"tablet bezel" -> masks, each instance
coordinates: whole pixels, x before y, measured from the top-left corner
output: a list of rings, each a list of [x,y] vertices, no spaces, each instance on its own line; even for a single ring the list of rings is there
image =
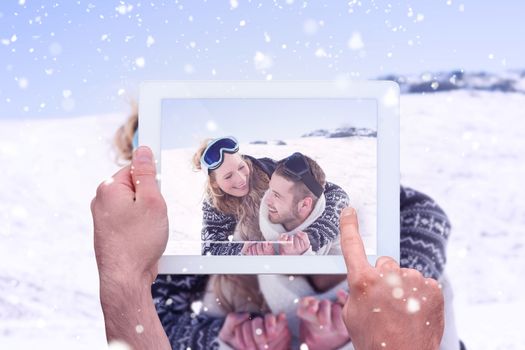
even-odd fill
[[[197,99],[272,98],[293,99],[324,98],[372,99],[377,101],[377,254],[367,256],[369,262],[373,265],[379,256],[390,256],[399,262],[400,248],[400,225],[399,188],[400,184],[399,157],[399,85],[391,81],[348,81],[342,84],[333,81],[150,81],[145,81],[140,85],[139,106],[139,144],[149,146],[155,155],[157,170],[160,175],[161,163],[161,147],[162,99]],[[342,256],[213,256],[163,255],[159,264],[159,273],[184,274],[331,274],[346,273],[346,267]],[[161,176],[158,183],[161,187]]]

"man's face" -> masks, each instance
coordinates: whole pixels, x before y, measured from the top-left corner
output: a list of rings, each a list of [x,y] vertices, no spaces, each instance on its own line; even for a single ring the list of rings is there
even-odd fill
[[[269,191],[265,203],[268,209],[268,217],[270,221],[275,224],[281,224],[286,226],[288,224],[297,221],[299,218],[296,206],[297,206],[294,202],[293,187],[294,183],[278,175],[274,174],[271,179],[269,185]]]

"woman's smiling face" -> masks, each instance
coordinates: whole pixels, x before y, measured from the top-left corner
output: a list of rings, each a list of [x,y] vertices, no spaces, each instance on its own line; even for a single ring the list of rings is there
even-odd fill
[[[222,191],[232,196],[238,197],[242,197],[248,194],[250,186],[249,180],[250,178],[250,170],[247,164],[239,153],[230,154],[225,152],[223,162],[220,167],[214,170],[215,180]]]

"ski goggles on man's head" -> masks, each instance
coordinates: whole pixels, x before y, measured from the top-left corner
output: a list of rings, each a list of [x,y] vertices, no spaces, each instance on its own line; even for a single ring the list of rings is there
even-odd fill
[[[316,197],[320,197],[324,191],[323,187],[318,183],[313,174],[307,160],[302,153],[297,152],[283,160],[284,168],[285,172],[289,175],[303,182],[307,187]]]
[[[208,173],[212,170],[217,169],[223,163],[224,159],[224,153],[228,153],[231,154],[235,153],[239,150],[239,146],[237,140],[232,137],[224,137],[222,138],[218,138],[211,141],[206,148],[201,158],[201,165],[203,169],[208,169]]]

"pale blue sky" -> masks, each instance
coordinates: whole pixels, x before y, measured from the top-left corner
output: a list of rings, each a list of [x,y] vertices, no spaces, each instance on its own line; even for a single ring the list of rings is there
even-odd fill
[[[377,107],[376,100],[326,99],[228,99],[176,100],[163,100],[162,111],[162,148],[189,147],[197,148],[204,138],[214,138],[224,136],[235,136],[239,142],[244,143],[260,140],[265,141],[295,139],[304,134],[320,129],[334,130],[339,127],[351,126],[358,127],[365,127],[377,131]]]
[[[524,68],[525,1],[432,0],[420,1],[300,1],[296,0],[254,1],[202,1],[43,1],[5,0],[0,3],[0,118],[19,117],[65,117],[127,110],[126,99],[137,98],[139,83],[144,80],[161,79],[252,79],[256,80],[311,79],[331,80],[346,77],[373,78],[391,73],[410,74],[428,71],[459,69],[495,72]]]

